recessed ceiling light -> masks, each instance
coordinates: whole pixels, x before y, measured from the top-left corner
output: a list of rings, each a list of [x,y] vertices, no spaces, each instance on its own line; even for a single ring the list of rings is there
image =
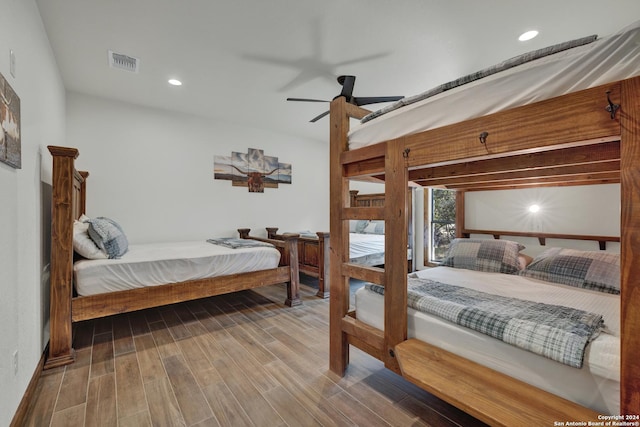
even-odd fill
[[[169,78],[168,83],[175,86],[181,86],[182,84],[183,83],[179,80],[175,79],[170,79]]]
[[[538,35],[538,31],[534,30],[530,30],[532,31],[528,31],[520,35],[518,39],[520,41],[525,41],[530,40],[537,36]]]

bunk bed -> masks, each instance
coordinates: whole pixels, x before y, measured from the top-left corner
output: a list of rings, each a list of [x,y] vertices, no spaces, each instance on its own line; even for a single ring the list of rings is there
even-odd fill
[[[81,257],[74,250],[74,233],[78,233],[77,220],[85,213],[87,172],[78,172],[74,165],[79,153],[75,148],[48,146],[53,157],[50,286],[50,338],[45,370],[74,362],[74,351],[72,347],[72,323],[80,321],[254,288],[267,285],[286,283],[286,306],[301,305],[297,253],[297,234],[285,234],[281,241],[249,236],[250,229],[238,229],[241,240],[223,243],[244,247],[237,253],[204,241],[175,245],[136,245],[137,252],[131,245],[121,259],[102,259],[88,260]],[[96,286],[105,284],[118,289],[120,281],[105,276],[105,267],[125,278],[135,278],[148,273],[156,282],[124,290],[95,290]],[[265,252],[263,258],[253,258],[262,264],[239,267],[226,261],[239,255],[249,255],[253,248],[248,249],[243,246],[264,246],[252,252]],[[148,254],[160,264],[132,274],[136,265],[129,268],[122,263],[131,257],[135,265],[148,262]],[[75,285],[80,273],[93,280],[79,292]],[[208,262],[219,255],[224,263],[224,272],[220,272]],[[202,274],[194,275],[194,267],[204,267]],[[176,270],[183,270],[187,278],[180,276]],[[101,269],[92,272],[95,267]]]
[[[640,25],[635,24],[610,37],[587,42],[582,46],[509,69],[463,86],[442,90],[409,106],[394,106],[381,116],[350,129],[352,119],[368,120],[372,113],[338,98],[332,101],[330,113],[330,232],[332,237],[330,245],[330,370],[342,376],[349,365],[349,345],[354,345],[384,362],[386,367],[490,425],[551,425],[555,423],[618,420],[637,422],[640,411],[640,312],[640,266],[636,261],[640,255],[640,57]],[[467,191],[561,185],[621,184],[620,287],[620,385],[619,412],[602,419],[598,412],[560,397],[420,339],[408,338],[406,253],[408,216],[407,182]],[[349,220],[374,219],[385,220],[385,269],[358,266],[348,262]],[[362,320],[349,306],[349,277],[384,286],[383,320],[376,326]],[[349,206],[349,179],[378,179],[385,184],[385,206],[362,208]],[[552,75],[539,76],[548,64]],[[463,208],[464,197],[456,198]],[[464,226],[457,226],[461,238]],[[517,81],[524,82],[525,87],[517,87]],[[608,240],[594,235],[593,240]]]

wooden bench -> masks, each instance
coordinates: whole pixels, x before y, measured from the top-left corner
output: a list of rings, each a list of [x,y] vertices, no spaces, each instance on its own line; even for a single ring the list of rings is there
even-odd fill
[[[395,354],[404,377],[415,384],[491,426],[552,426],[569,421],[598,421],[598,413],[565,399],[449,352],[416,339],[410,339],[395,346]]]

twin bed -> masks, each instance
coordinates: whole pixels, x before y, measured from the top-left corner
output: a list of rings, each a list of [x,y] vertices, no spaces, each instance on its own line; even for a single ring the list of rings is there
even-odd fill
[[[640,411],[640,313],[640,267],[637,262],[640,250],[640,22],[608,37],[552,49],[536,59],[477,79],[475,75],[464,79],[465,86],[445,85],[419,97],[374,114],[336,98],[331,105],[330,242],[330,370],[342,375],[349,364],[349,345],[353,345],[382,360],[388,368],[490,425],[552,425],[556,422],[606,421],[598,415],[621,416],[617,421],[637,422]],[[464,208],[464,192],[541,186],[621,183],[621,222],[620,253],[606,270],[616,278],[621,295],[578,287],[575,281],[554,284],[553,277],[525,277],[519,272],[472,271],[479,253],[465,253],[459,266],[434,268],[416,273],[423,278],[406,277],[409,204],[405,192],[409,182],[459,190],[458,206]],[[450,293],[448,285],[472,288],[487,293],[579,309],[602,317],[588,337],[579,369],[455,325],[451,318],[464,318],[470,308],[443,308],[439,316],[425,314],[406,305],[417,300],[436,312],[442,303],[425,304],[431,297],[413,295],[414,287]],[[385,269],[363,267],[349,262],[349,220],[385,220]],[[385,184],[385,206],[365,209],[349,205],[349,179],[380,178]],[[586,272],[594,252],[558,261],[569,271]],[[374,283],[357,292],[355,312],[349,306],[349,277]],[[457,224],[458,237],[463,237],[464,222]],[[354,119],[365,119],[350,129]],[[542,265],[544,260],[535,260],[531,265]],[[414,283],[427,278],[427,284]]]
[[[287,291],[285,304],[291,306],[300,305],[297,245],[297,234],[285,234],[278,240],[250,237],[248,229],[239,229],[240,239],[228,238],[166,244],[129,245],[123,230],[115,221],[105,218],[85,218],[87,172],[78,172],[74,166],[79,150],[72,148],[49,146],[53,158],[51,258],[50,271],[50,339],[45,369],[72,363],[75,359],[72,344],[72,323],[84,320],[280,283],[286,283]]]

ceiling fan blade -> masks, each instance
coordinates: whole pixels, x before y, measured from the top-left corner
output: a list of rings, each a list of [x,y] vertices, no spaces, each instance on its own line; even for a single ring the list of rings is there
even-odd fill
[[[317,116],[309,121],[313,123],[324,117],[330,113],[330,111],[325,111],[325,112]]]
[[[371,104],[396,101],[404,98],[404,96],[387,96],[383,97],[353,97],[354,104],[358,106]]]
[[[287,101],[293,101],[312,102],[329,102],[331,101],[325,100],[314,99],[302,98],[287,98]]]
[[[350,75],[338,76],[338,81],[343,87],[339,96],[344,96],[349,101],[352,97],[353,91],[356,77]]]

